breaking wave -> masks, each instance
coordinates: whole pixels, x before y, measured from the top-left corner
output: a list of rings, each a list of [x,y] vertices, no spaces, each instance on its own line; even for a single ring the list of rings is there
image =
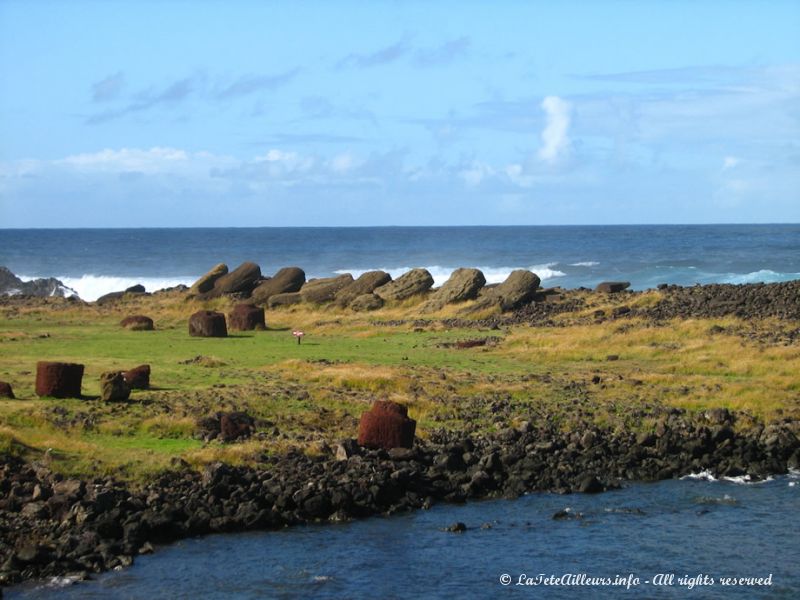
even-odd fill
[[[54,276],[59,280],[69,289],[75,292],[83,301],[93,301],[105,294],[117,291],[121,291],[138,284],[143,285],[148,293],[179,285],[190,285],[198,278],[193,276],[165,277],[161,278],[157,277],[104,276],[87,274],[79,277],[61,276]],[[19,275],[20,280],[27,281],[38,278],[24,275]]]

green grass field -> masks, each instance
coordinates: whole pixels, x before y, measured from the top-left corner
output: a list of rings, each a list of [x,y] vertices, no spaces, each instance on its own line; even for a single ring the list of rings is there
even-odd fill
[[[747,412],[762,420],[800,417],[800,347],[753,341],[743,336],[715,333],[711,326],[776,332],[787,325],[773,322],[756,324],[730,319],[676,321],[662,327],[634,319],[596,324],[580,318],[595,309],[560,316],[555,327],[518,326],[491,331],[469,328],[448,330],[436,320],[423,327],[379,324],[378,320],[416,318],[414,301],[366,316],[332,308],[295,307],[267,313],[268,331],[236,332],[224,339],[189,337],[186,318],[202,305],[175,295],[132,299],[114,307],[74,306],[61,302],[27,307],[11,303],[0,308],[0,379],[12,384],[17,400],[0,400],[0,452],[14,452],[49,461],[54,468],[81,475],[112,474],[124,479],[140,479],[167,467],[178,457],[196,466],[216,459],[249,464],[294,446],[314,453],[342,438],[355,436],[359,416],[376,398],[388,398],[407,404],[423,438],[434,428],[489,430],[543,418],[569,428],[586,419],[608,427],[639,429],[651,426],[659,409],[668,405],[694,410],[720,406]],[[35,368],[38,360],[61,360],[86,364],[82,399],[37,398],[34,393]],[[195,420],[219,410],[245,410],[258,420],[258,436],[235,445],[195,440]],[[152,366],[151,391],[134,391],[128,403],[100,403],[99,377],[104,371],[128,369],[145,362]],[[121,317],[145,313],[156,320],[156,331],[127,331],[118,326]],[[498,338],[496,343],[469,349],[454,349],[452,342],[486,337]],[[290,331],[301,327],[307,335],[299,346]],[[219,300],[201,306],[226,310],[226,301]],[[656,295],[642,295],[636,302],[657,302]]]

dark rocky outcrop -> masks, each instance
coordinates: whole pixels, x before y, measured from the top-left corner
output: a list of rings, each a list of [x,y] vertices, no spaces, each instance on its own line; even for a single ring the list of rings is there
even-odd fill
[[[304,302],[319,304],[333,301],[337,292],[354,281],[351,274],[343,274],[336,277],[313,279],[306,282],[300,290],[300,294]]]
[[[37,395],[59,398],[81,398],[81,388],[84,364],[39,361],[37,367],[35,390]]]
[[[204,294],[212,290],[217,280],[228,273],[228,266],[223,263],[219,263],[193,283],[190,289],[190,293],[194,295]]]
[[[277,294],[270,297],[267,303],[269,308],[274,308],[301,303],[304,300],[299,292],[289,293]]]
[[[266,325],[264,313],[264,309],[252,304],[237,304],[228,315],[228,322],[232,330],[247,331],[266,329]]]
[[[190,316],[189,323],[189,335],[197,337],[227,337],[227,330],[225,316],[223,313],[205,310],[201,310]]]
[[[142,315],[134,315],[124,318],[120,323],[121,327],[134,331],[150,331],[154,329],[154,323],[152,318]]]
[[[434,291],[431,297],[423,307],[422,311],[434,311],[442,309],[445,305],[467,301],[477,298],[478,294],[486,283],[485,276],[480,270],[472,268],[459,268],[454,271],[442,287]]]
[[[371,409],[361,415],[358,436],[358,444],[368,448],[381,448],[388,450],[395,448],[411,448],[413,445],[416,426],[416,421],[408,417],[406,407],[391,401],[375,401]]]
[[[61,281],[54,278],[40,278],[24,282],[5,267],[0,267],[0,295],[16,295],[46,297],[77,297],[77,293],[73,290],[65,286]]]
[[[385,302],[379,297],[372,293],[358,296],[350,302],[350,308],[354,311],[359,312],[376,310],[382,308]]]
[[[606,281],[598,284],[595,289],[595,292],[604,293],[618,293],[623,291],[630,287],[630,282],[618,282]]]
[[[15,398],[11,384],[0,380],[0,398],[13,399]]]
[[[759,318],[772,318],[800,320],[800,280],[778,283],[761,283],[737,285],[731,284],[713,284],[687,287],[675,286],[660,286],[660,291],[663,295],[662,301],[653,306],[636,309],[634,314],[660,320],[675,318],[699,318],[731,316],[750,319]]]
[[[427,292],[433,285],[434,281],[432,275],[425,269],[417,268],[407,272],[397,279],[375,289],[373,293],[385,301],[397,301],[406,299]]]
[[[297,267],[287,267],[281,269],[270,278],[259,284],[253,291],[251,296],[253,301],[258,304],[265,304],[271,297],[279,294],[299,292],[306,280],[306,276],[304,271]]]
[[[101,400],[105,402],[122,401],[127,400],[130,395],[131,389],[122,372],[107,372],[102,374],[100,378]]]
[[[338,291],[335,295],[335,301],[338,306],[344,307],[348,306],[358,297],[364,295],[371,294],[375,289],[388,283],[392,280],[391,275],[383,271],[369,271],[364,273],[355,280]]]
[[[503,283],[491,288],[486,287],[476,303],[467,309],[467,312],[474,312],[494,307],[498,307],[503,312],[514,310],[527,303],[532,302],[540,283],[540,278],[535,274],[526,270],[514,270]]]
[[[216,280],[212,289],[200,295],[201,298],[212,298],[221,296],[227,294],[242,294],[248,297],[262,277],[260,267],[256,264],[252,262],[244,262],[234,270],[220,277]]]
[[[122,373],[126,382],[127,382],[131,389],[149,389],[150,383],[151,368],[149,364],[145,364],[136,367]]]

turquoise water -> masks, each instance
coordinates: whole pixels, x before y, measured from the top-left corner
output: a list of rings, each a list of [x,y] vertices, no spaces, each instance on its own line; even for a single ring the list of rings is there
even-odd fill
[[[800,476],[793,474],[755,485],[723,481],[689,480],[630,485],[621,490],[598,495],[532,494],[519,499],[478,502],[460,506],[443,505],[410,514],[343,524],[300,527],[274,532],[220,535],[182,541],[137,559],[133,567],[70,586],[32,584],[6,592],[9,599],[65,598],[69,599],[254,598],[392,599],[573,598],[800,598],[800,538],[796,520],[800,510]],[[516,585],[522,574],[531,577],[572,574],[640,582],[632,587],[592,585],[574,586]],[[722,586],[721,578],[770,577],[772,586]],[[453,534],[441,530],[457,520],[467,524],[467,532]],[[566,508],[583,518],[553,520],[553,514]],[[703,577],[715,579],[713,585],[698,585]],[[510,576],[510,585],[501,584],[503,574]]]
[[[298,265],[311,277],[329,276],[341,272],[359,273],[380,268],[397,276],[413,267],[429,268],[438,286],[458,267],[481,267],[489,283],[501,282],[512,269],[527,268],[539,274],[546,286],[591,287],[604,280],[630,280],[636,290],[667,283],[686,285],[717,282],[740,283],[783,281],[800,278],[800,225],[764,225],[644,226],[444,227],[176,229],[0,230],[0,263],[23,277],[57,277],[87,300],[142,282],[150,291],[180,283],[189,284],[219,261],[232,267],[248,259],[259,264],[266,276],[285,266]]]

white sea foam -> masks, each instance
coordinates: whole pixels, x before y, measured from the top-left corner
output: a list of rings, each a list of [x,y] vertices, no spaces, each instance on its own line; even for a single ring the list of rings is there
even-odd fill
[[[86,274],[80,277],[60,276],[54,276],[59,280],[71,291],[75,292],[83,301],[93,301],[105,294],[116,291],[121,291],[137,284],[142,284],[149,293],[162,289],[179,285],[190,285],[198,278],[190,276],[157,278],[152,277],[106,276]],[[20,280],[27,281],[38,278],[24,275],[19,275]]]
[[[60,588],[70,586],[75,584],[85,578],[84,576],[76,574],[52,577],[44,584],[37,589]]]
[[[514,269],[526,269],[536,273],[543,281],[567,275],[565,273],[553,268],[558,263],[545,263],[545,264],[522,267],[476,267],[484,273],[487,284],[494,284],[503,282]],[[334,272],[340,274],[350,273],[356,278],[368,271],[377,270],[387,271],[394,280],[413,268],[408,266],[392,268],[384,267],[365,269],[339,269]],[[445,283],[457,267],[445,267],[436,265],[422,267],[430,272],[434,280],[434,287],[438,287]]]
[[[735,284],[757,283],[761,282],[770,283],[788,281],[800,279],[800,273],[780,273],[767,269],[763,269],[758,271],[742,274],[727,274],[721,278],[721,282]]]
[[[739,484],[760,484],[768,482],[774,479],[770,476],[763,479],[754,480],[747,474],[742,476],[728,477],[722,477],[723,480],[734,483]]]
[[[688,474],[680,478],[682,480],[694,480],[713,481],[717,481],[717,479],[709,470],[705,470],[700,472]]]
[[[686,475],[680,478],[682,480],[698,480],[714,482],[715,481],[725,481],[738,484],[748,484],[748,485],[765,483],[774,480],[771,476],[761,479],[753,480],[749,474],[738,476],[723,476],[720,478],[715,477],[708,469],[700,472]]]
[[[600,263],[596,261],[584,261],[586,262],[582,262],[570,263],[570,266],[583,267],[589,267],[598,266]]]

